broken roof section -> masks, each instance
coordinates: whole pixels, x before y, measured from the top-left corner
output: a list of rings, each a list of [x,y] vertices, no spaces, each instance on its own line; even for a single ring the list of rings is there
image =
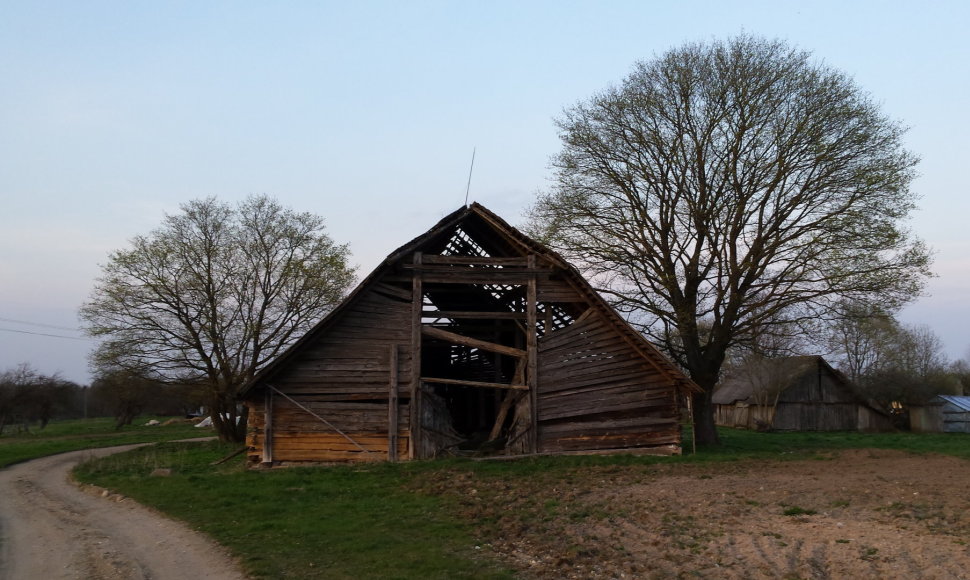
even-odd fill
[[[351,304],[377,280],[383,277],[398,264],[409,261],[414,252],[431,255],[479,257],[484,258],[536,255],[562,272],[565,283],[585,297],[590,305],[606,317],[612,326],[628,340],[659,370],[677,385],[692,392],[701,390],[639,332],[633,328],[596,292],[579,271],[557,253],[529,237],[477,202],[473,202],[441,219],[434,227],[393,251],[371,274],[361,281],[341,304],[289,349],[265,368],[242,390],[242,394],[267,377],[299,349],[299,345],[309,341]],[[483,284],[477,299],[484,303],[492,303],[512,312],[522,298],[502,291],[502,265],[489,267],[495,278],[494,284]],[[585,305],[575,306],[567,302],[552,306],[552,329],[565,327],[582,314]],[[444,293],[435,300],[443,306],[449,305],[449,297]],[[510,282],[512,273],[504,279]]]

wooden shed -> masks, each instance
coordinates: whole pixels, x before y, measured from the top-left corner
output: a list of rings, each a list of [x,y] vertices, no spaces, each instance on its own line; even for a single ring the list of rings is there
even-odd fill
[[[619,316],[568,263],[479,204],[456,210],[422,235],[390,254],[337,308],[245,386],[240,397],[249,408],[248,440],[250,463],[262,463],[429,458],[448,453],[499,453],[509,455],[617,450],[680,453],[681,400],[700,389]]]
[[[966,396],[938,395],[923,405],[914,405],[909,407],[909,418],[911,430],[915,432],[937,432],[970,433],[970,397]]]
[[[713,401],[716,406],[715,424],[731,427],[791,431],[885,431],[893,429],[889,415],[858,395],[846,377],[831,367],[821,356],[798,356],[753,361],[728,374],[714,392]]]

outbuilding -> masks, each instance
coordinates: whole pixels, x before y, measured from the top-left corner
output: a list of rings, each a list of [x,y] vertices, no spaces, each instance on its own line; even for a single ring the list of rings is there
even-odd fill
[[[556,253],[523,234],[477,203],[449,214],[428,231],[391,253],[334,311],[261,372],[243,390],[241,397],[249,409],[248,439],[250,463],[272,464],[308,461],[359,461],[413,459],[460,453],[516,455],[581,452],[644,452],[669,454],[680,453],[682,402],[700,389],[603,300],[577,270]]]
[[[752,361],[729,373],[714,392],[713,401],[716,406],[716,425],[764,430],[799,431],[887,431],[893,429],[889,415],[859,395],[845,376],[833,368],[820,356],[794,356]]]
[[[970,433],[970,396],[938,395],[924,405],[910,406],[908,410],[911,430],[915,432],[935,432]]]

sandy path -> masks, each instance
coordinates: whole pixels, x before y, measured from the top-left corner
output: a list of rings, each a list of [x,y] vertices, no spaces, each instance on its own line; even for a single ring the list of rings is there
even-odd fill
[[[13,580],[30,579],[187,579],[240,580],[246,578],[224,550],[206,537],[183,524],[166,518],[132,501],[86,493],[69,481],[70,470],[81,461],[137,447],[130,445],[67,453],[25,462],[0,471],[0,578]]]

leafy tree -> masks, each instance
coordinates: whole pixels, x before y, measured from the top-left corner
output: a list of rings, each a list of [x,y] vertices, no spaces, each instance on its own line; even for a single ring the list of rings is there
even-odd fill
[[[348,248],[329,239],[320,216],[292,211],[266,196],[253,196],[234,206],[210,198],[185,203],[178,214],[166,216],[161,226],[149,234],[132,239],[131,248],[112,252],[88,301],[79,312],[89,334],[104,340],[92,356],[93,365],[102,375],[124,372],[144,379],[202,385],[207,406],[221,439],[232,441],[244,440],[245,418],[239,416],[235,397],[239,388],[336,305],[353,282],[353,269],[347,265]]]
[[[956,379],[959,384],[960,392],[956,394],[967,396],[970,395],[970,355],[953,362],[950,367],[950,374]]]
[[[95,379],[91,386],[90,398],[92,407],[99,410],[101,414],[109,414],[115,418],[115,429],[120,429],[125,426],[132,424],[133,420],[154,402],[163,396],[164,385],[126,371],[116,371],[103,374]]]
[[[901,331],[900,325],[891,314],[879,307],[861,304],[841,303],[837,310],[837,317],[832,322],[828,332],[828,345],[840,370],[855,384],[860,384],[863,378],[879,369],[887,367],[896,345]]]
[[[80,415],[83,391],[79,385],[61,378],[57,375],[43,375],[28,363],[22,363],[13,368],[0,373],[0,436],[8,424],[18,424],[20,431],[29,431],[29,424],[36,421],[43,430],[54,417],[75,417]]]
[[[38,372],[27,363],[21,363],[16,368],[7,370],[0,374],[0,436],[8,424],[19,422],[22,430],[27,430],[29,421],[27,410],[31,388],[37,383],[40,377]]]
[[[895,305],[919,295],[930,261],[928,249],[903,226],[916,200],[909,188],[917,158],[902,147],[903,127],[887,117],[851,79],[782,42],[743,36],[725,41],[686,45],[639,64],[623,82],[567,109],[557,121],[564,148],[553,161],[555,185],[539,196],[530,214],[532,232],[585,268],[600,290],[673,357],[705,392],[694,400],[698,442],[717,443],[711,395],[729,349],[751,338],[828,317],[832,304],[842,298]]]
[[[894,403],[907,404],[920,404],[937,394],[954,394],[962,390],[956,367],[949,365],[944,354],[942,340],[926,325],[903,325],[882,308],[855,304],[842,304],[839,310],[840,318],[831,325],[829,332],[831,355],[838,366],[866,396],[880,403],[888,410]]]

